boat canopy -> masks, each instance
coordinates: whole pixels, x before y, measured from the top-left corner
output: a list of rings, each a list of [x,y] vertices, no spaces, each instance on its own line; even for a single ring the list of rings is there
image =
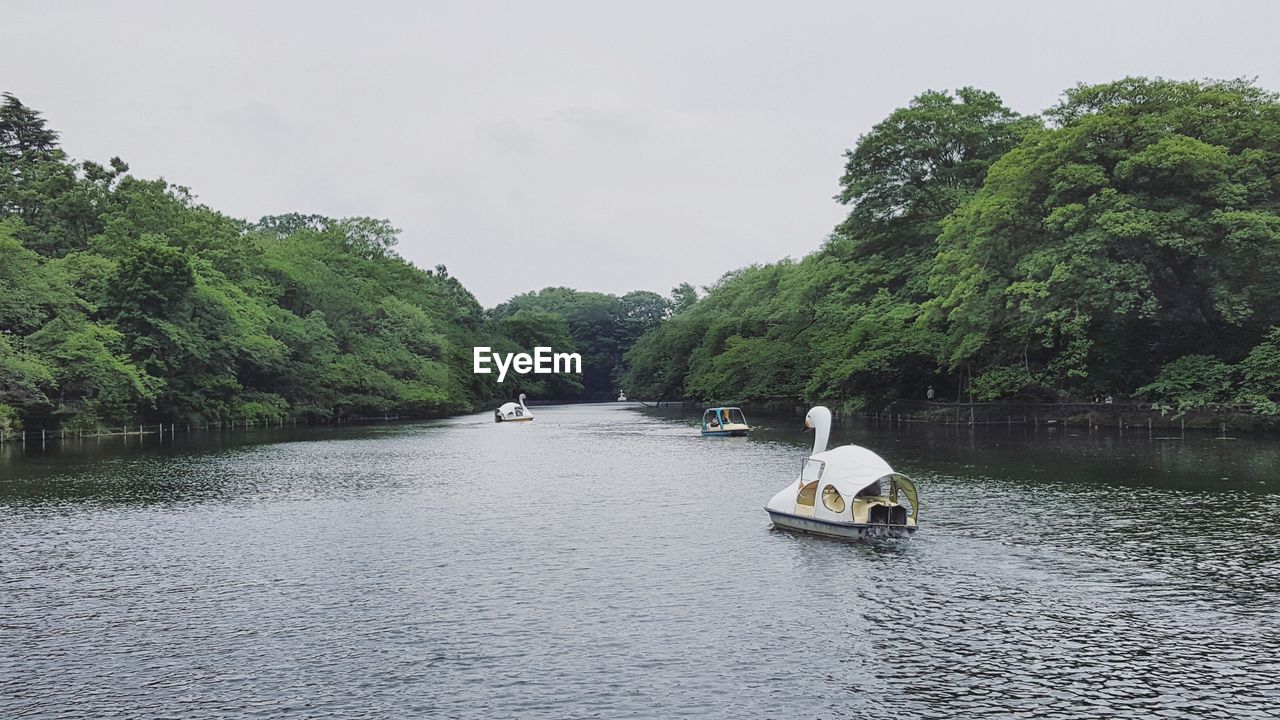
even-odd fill
[[[737,407],[725,406],[727,407],[719,407],[707,408],[704,412],[703,419],[704,423],[710,418],[714,418],[718,422],[732,424],[746,424],[746,419],[741,409]]]
[[[888,481],[888,495],[896,501],[898,494],[902,493],[910,503],[913,517],[918,513],[918,506],[916,489],[910,479],[892,469],[884,459],[868,449],[853,445],[845,445],[813,455],[803,461],[801,475],[801,483],[820,481],[820,485],[834,487],[842,496],[851,498],[863,494],[881,495],[885,490],[881,481]],[[864,492],[871,488],[877,488],[871,493]]]

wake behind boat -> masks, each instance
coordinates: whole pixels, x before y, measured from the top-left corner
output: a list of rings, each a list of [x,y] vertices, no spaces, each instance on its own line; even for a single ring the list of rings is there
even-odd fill
[[[805,419],[805,427],[815,429],[815,440],[812,454],[804,459],[798,479],[777,493],[765,507],[777,527],[846,539],[874,536],[902,537],[916,532],[919,506],[916,488],[910,479],[892,469],[887,462],[871,450],[855,445],[848,445],[826,450],[831,424],[831,413],[827,408],[819,406],[810,410]]]

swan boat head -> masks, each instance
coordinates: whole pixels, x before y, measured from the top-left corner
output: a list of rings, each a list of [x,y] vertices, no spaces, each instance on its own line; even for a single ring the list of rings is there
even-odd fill
[[[804,422],[804,427],[815,431],[814,445],[811,456],[825,451],[829,440],[832,418],[831,411],[824,406],[815,406],[807,413]]]

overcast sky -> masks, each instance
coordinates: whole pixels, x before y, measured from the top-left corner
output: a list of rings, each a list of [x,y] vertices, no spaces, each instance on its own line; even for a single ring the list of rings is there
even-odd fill
[[[488,307],[522,291],[555,285],[616,293],[645,288],[665,293],[678,282],[711,283],[728,269],[812,252],[845,212],[834,200],[844,150],[880,119],[921,91],[972,85],[997,92],[1017,111],[1038,113],[1076,82],[1102,82],[1133,74],[1186,78],[1255,76],[1267,88],[1280,89],[1280,2],[935,2],[619,3],[223,2],[9,3],[0,14],[0,87],[45,113],[72,157],[102,161],[119,154],[138,176],[159,177],[192,188],[202,202],[237,217],[291,212],[386,217],[403,230],[399,252],[423,268],[444,263]]]

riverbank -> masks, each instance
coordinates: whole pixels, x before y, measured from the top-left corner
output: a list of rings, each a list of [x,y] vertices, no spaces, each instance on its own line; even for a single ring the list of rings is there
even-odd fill
[[[181,433],[241,431],[257,429],[282,429],[288,427],[332,427],[383,423],[402,420],[400,415],[385,415],[381,417],[358,417],[338,418],[330,422],[304,421],[300,426],[297,420],[256,421],[252,420],[189,424],[168,423],[129,425],[110,427],[98,426],[91,430],[66,428],[10,431],[0,430],[0,445],[57,442],[77,440],[153,435],[162,437]],[[438,419],[440,418],[403,418],[407,420],[421,420]]]
[[[1109,427],[1123,431],[1142,430],[1153,432],[1270,432],[1280,431],[1280,417],[1247,412],[1238,406],[1211,407],[1181,412],[1135,403],[961,403],[906,400],[894,400],[878,410],[843,412],[832,406],[833,416],[838,420],[858,419],[886,423],[917,423],[964,426],[999,425],[1017,425],[1074,428]],[[802,416],[812,404],[795,402],[739,405],[749,414]],[[683,401],[669,404],[690,408],[710,407],[715,404]]]
[[[858,413],[865,418],[891,419],[897,422],[921,422],[956,425],[1019,425],[1077,427],[1109,427],[1121,430],[1171,431],[1256,432],[1280,429],[1280,418],[1243,412],[1238,407],[1206,408],[1180,412],[1163,409],[1147,404],[1125,403],[1067,403],[1045,404],[1017,403],[946,403],[923,401],[896,401],[878,413]]]

